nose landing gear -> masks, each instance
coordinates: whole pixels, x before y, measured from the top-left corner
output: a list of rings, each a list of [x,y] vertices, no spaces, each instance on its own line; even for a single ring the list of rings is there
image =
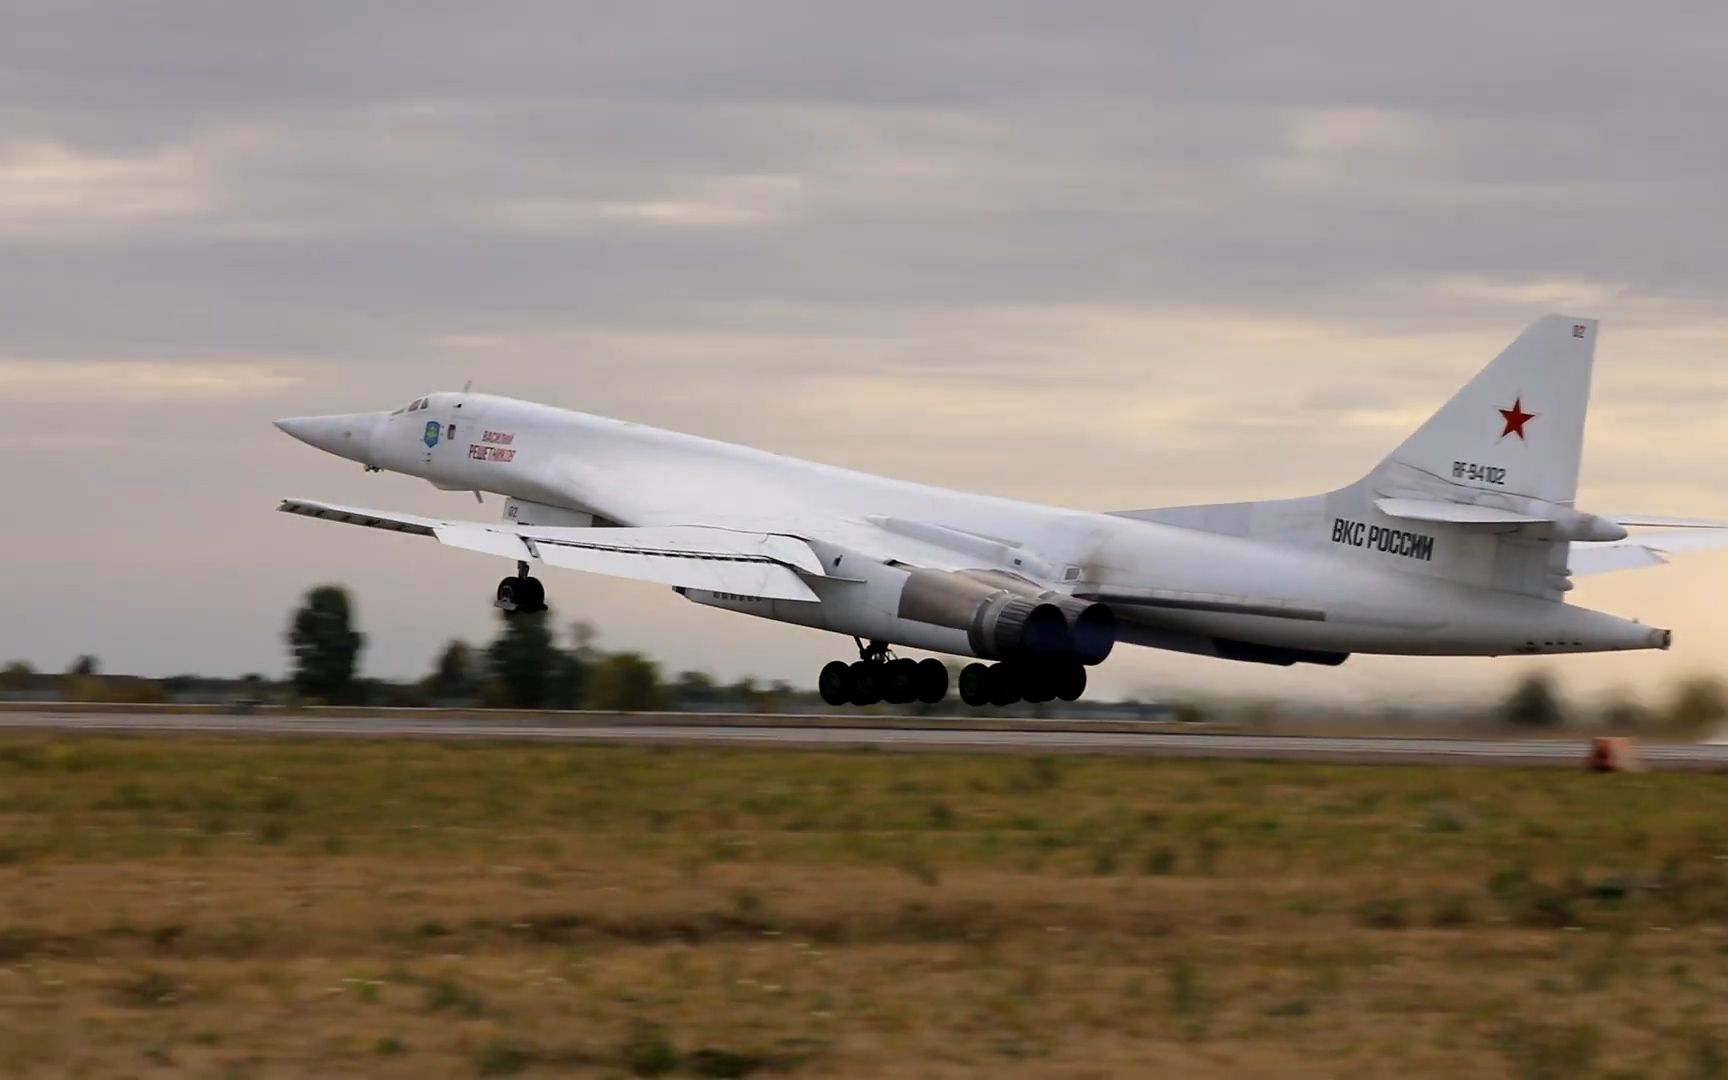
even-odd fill
[[[519,560],[517,576],[502,579],[496,589],[495,606],[510,614],[529,614],[547,610],[543,585],[537,578],[530,576],[528,563]]]

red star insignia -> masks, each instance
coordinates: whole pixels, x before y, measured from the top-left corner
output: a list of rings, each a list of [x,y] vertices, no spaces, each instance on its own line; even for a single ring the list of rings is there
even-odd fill
[[[1515,434],[1523,441],[1525,437],[1524,425],[1539,414],[1528,413],[1523,410],[1520,396],[1511,408],[1498,410],[1504,419],[1505,427],[1500,438]]]

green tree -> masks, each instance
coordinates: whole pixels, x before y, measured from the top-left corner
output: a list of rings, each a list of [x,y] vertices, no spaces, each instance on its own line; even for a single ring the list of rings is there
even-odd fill
[[[795,689],[786,680],[773,680],[765,692],[760,695],[757,702],[757,708],[762,711],[777,712],[783,709],[788,701],[792,700],[796,693]]]
[[[70,664],[60,679],[60,693],[63,699],[70,701],[102,701],[107,695],[106,681],[98,676],[100,664],[94,656],[86,654],[78,657]]]
[[[687,708],[693,705],[703,705],[713,702],[717,695],[717,688],[712,678],[704,672],[690,670],[679,673],[669,689],[670,698],[678,706]]]
[[[501,702],[516,708],[540,708],[545,706],[555,681],[556,670],[562,657],[554,645],[548,611],[503,614],[503,630],[487,649],[488,668],[498,687]]]
[[[759,711],[762,692],[753,677],[744,677],[729,685],[726,689],[727,695],[737,702],[737,707],[747,712]]]
[[[1514,726],[1526,728],[1551,728],[1561,726],[1565,721],[1564,708],[1555,690],[1552,678],[1547,672],[1535,672],[1525,676],[1514,687],[1502,705],[1502,715],[1506,722]]]
[[[436,700],[466,700],[475,696],[476,691],[478,660],[473,649],[467,642],[458,639],[449,641],[439,655],[432,674],[427,681],[426,691]]]
[[[0,672],[0,690],[19,691],[29,687],[36,673],[32,665],[23,661],[10,661]]]
[[[262,674],[253,672],[241,676],[235,689],[234,700],[236,704],[245,705],[264,702],[270,695],[271,688],[269,682]]]
[[[1600,709],[1599,715],[1602,725],[1611,731],[1626,733],[1638,732],[1650,725],[1649,711],[1625,690],[1610,692]]]
[[[594,709],[623,712],[648,711],[663,708],[666,701],[665,687],[661,683],[657,664],[637,653],[625,652],[606,655],[592,670],[585,700],[587,706]]]
[[[1690,737],[1696,737],[1713,733],[1728,717],[1728,696],[1721,681],[1712,677],[1693,677],[1682,682],[1676,689],[1666,713],[1666,725],[1672,732]]]
[[[302,697],[330,703],[347,702],[355,699],[358,658],[364,644],[364,635],[353,628],[352,604],[346,589],[335,585],[322,585],[309,590],[300,608],[294,613],[287,636],[293,659],[293,684]]]
[[[559,709],[577,709],[583,706],[587,690],[589,663],[575,652],[556,652],[552,678],[548,693],[547,707]]]
[[[584,620],[574,620],[569,627],[572,654],[585,662],[592,662],[598,660],[601,654],[596,644],[598,637],[598,631],[592,624]]]

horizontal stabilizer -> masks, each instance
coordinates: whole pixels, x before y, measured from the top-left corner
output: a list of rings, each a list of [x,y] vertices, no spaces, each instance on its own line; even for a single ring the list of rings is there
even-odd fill
[[[818,599],[800,577],[800,572],[821,576],[821,564],[807,543],[794,537],[699,526],[575,528],[499,525],[438,519],[289,499],[279,505],[282,512],[434,538],[447,546],[523,561],[537,561],[556,567],[681,587],[772,599],[814,601]]]
[[[1568,564],[1573,577],[1660,565],[1669,561],[1664,556],[1692,552],[1728,549],[1728,527],[1719,523],[1638,534],[1623,540],[1607,543],[1571,545]]]
[[[1568,560],[1568,571],[1575,577],[1662,565],[1668,562],[1656,549],[1639,544],[1628,544],[1624,542],[1574,546]]]
[[[1547,517],[1499,508],[1443,501],[1402,498],[1383,498],[1375,500],[1375,507],[1388,516],[1401,519],[1465,525],[1517,525],[1541,523],[1553,520]]]
[[[1661,515],[1639,514],[1608,515],[1620,524],[1627,527],[1648,527],[1670,529],[1728,529],[1728,521]]]

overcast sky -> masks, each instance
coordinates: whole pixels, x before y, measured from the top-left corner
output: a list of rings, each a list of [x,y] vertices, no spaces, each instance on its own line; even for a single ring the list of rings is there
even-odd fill
[[[394,406],[432,389],[474,386],[918,480],[1099,510],[1315,492],[1355,479],[1537,315],[1557,309],[1604,319],[1580,504],[1586,509],[1728,516],[1728,455],[1717,425],[1728,391],[1728,9],[1718,4],[1309,2],[1304,4],[970,3],[134,3],[9,5],[0,19],[0,651],[56,671],[87,650],[118,671],[282,672],[286,613],[308,585],[341,580],[356,590],[372,674],[418,675],[447,637],[488,638],[497,565],[476,556],[273,513],[285,494],[454,516],[499,510],[316,454],[270,427],[273,416]],[[844,639],[699,609],[656,587],[565,574],[547,580],[555,611],[680,667],[810,681]],[[1677,630],[1672,654],[1542,661],[1574,685],[1655,687],[1678,673],[1728,668],[1728,557],[1697,556],[1677,566],[1586,581],[1574,599]],[[1367,695],[1498,688],[1527,661],[1355,659],[1338,671],[1283,671],[1125,649],[1097,682],[1119,693],[1221,685],[1245,693]]]

